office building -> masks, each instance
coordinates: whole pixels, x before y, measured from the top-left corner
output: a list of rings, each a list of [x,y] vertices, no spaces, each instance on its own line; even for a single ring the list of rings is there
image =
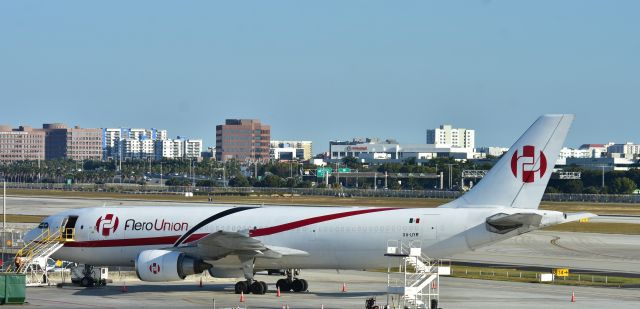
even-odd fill
[[[270,141],[270,158],[276,160],[295,160],[304,161],[312,159],[312,141]]]
[[[263,124],[258,120],[254,119],[227,119],[223,125],[216,125],[216,159],[222,161],[233,159],[244,161],[267,161],[270,157],[269,153],[270,141],[270,126]]]
[[[77,126],[69,129],[65,124],[59,123],[53,123],[51,124],[43,124],[43,130],[45,133],[45,158],[48,160],[62,158],[81,161],[82,160],[101,160],[103,157],[103,138],[102,129],[96,128],[81,128]]]
[[[0,163],[12,163],[17,161],[32,160],[45,160],[45,132],[37,129],[35,130],[28,126],[21,126],[17,129],[13,129],[9,126],[5,125],[0,125]]]
[[[434,129],[428,129],[426,133],[426,143],[435,145],[435,147],[444,147],[467,148],[475,149],[475,130],[460,128],[454,128],[450,125],[442,125],[438,128]]]
[[[432,144],[400,144],[395,141],[376,142],[362,143],[358,140],[350,141],[330,141],[330,160],[334,161],[341,160],[346,157],[354,157],[365,163],[400,163],[408,159],[413,158],[417,160],[428,160],[439,157],[448,157],[462,160],[473,159],[475,154],[473,149],[444,146],[436,146]]]

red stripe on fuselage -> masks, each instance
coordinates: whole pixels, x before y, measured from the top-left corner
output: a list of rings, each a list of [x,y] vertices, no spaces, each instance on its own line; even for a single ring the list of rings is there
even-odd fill
[[[249,236],[251,237],[266,236],[306,226],[327,221],[353,216],[370,213],[385,211],[403,209],[401,208],[374,208],[326,215],[300,220],[271,227],[257,229],[251,230]],[[182,235],[173,235],[171,236],[152,237],[142,238],[120,239],[112,239],[85,241],[66,242],[65,247],[117,247],[134,246],[157,245],[173,245]],[[189,236],[184,242],[185,243],[196,241],[208,235],[208,233],[202,233]]]
[[[173,236],[152,237],[142,238],[120,239],[92,240],[94,241],[79,241],[69,242],[65,244],[65,247],[108,247],[135,246],[158,245],[171,245],[181,237],[181,235],[171,235]],[[188,237],[185,243],[195,241],[200,239],[207,235],[207,233],[200,234],[194,234]]]
[[[253,237],[264,236],[270,235],[294,229],[314,224],[337,219],[358,215],[377,212],[402,209],[403,208],[376,208],[374,209],[369,209],[345,212],[341,213],[320,216],[301,220],[279,225],[271,227],[255,229],[250,231],[249,236]]]

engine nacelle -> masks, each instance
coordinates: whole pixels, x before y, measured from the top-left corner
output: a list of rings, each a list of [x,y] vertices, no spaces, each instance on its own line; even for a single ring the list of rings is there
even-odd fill
[[[140,280],[152,282],[162,282],[183,280],[189,275],[200,273],[208,269],[213,265],[206,263],[202,260],[189,256],[182,252],[163,250],[146,250],[139,253],[135,262],[136,274]]]

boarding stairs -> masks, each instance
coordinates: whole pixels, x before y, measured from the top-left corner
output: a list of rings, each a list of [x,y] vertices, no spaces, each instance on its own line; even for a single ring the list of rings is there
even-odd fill
[[[388,272],[388,294],[397,296],[396,298],[392,298],[392,302],[397,301],[399,307],[420,308],[429,308],[433,305],[437,306],[437,302],[439,299],[439,277],[443,269],[443,261],[438,259],[433,259],[422,253],[420,241],[405,241],[389,240],[387,246],[387,251],[385,255],[398,264],[394,264],[389,263]],[[445,273],[448,274],[448,268]]]
[[[48,276],[47,262],[51,255],[63,247],[65,243],[74,241],[74,228],[62,228],[57,230],[43,229],[41,233],[16,253],[15,263],[7,268],[7,272],[17,273],[26,275],[26,282],[27,286],[41,286],[50,284]]]

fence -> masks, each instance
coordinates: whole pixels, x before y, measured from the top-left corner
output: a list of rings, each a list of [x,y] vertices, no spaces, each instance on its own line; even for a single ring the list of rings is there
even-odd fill
[[[443,199],[453,199],[461,196],[464,192],[454,191],[430,190],[413,190],[363,189],[345,188],[341,189],[325,188],[276,188],[254,187],[202,187],[180,186],[170,186],[108,183],[110,184],[85,184],[81,183],[68,185],[59,183],[13,183],[7,183],[7,188],[23,189],[59,190],[99,192],[113,192],[135,194],[167,194],[172,195],[192,192],[196,195],[241,195],[245,196],[252,195],[299,195],[322,196],[359,197],[424,198]],[[543,201],[562,202],[623,203],[640,203],[640,195],[588,194],[571,194],[556,193],[543,195]]]

